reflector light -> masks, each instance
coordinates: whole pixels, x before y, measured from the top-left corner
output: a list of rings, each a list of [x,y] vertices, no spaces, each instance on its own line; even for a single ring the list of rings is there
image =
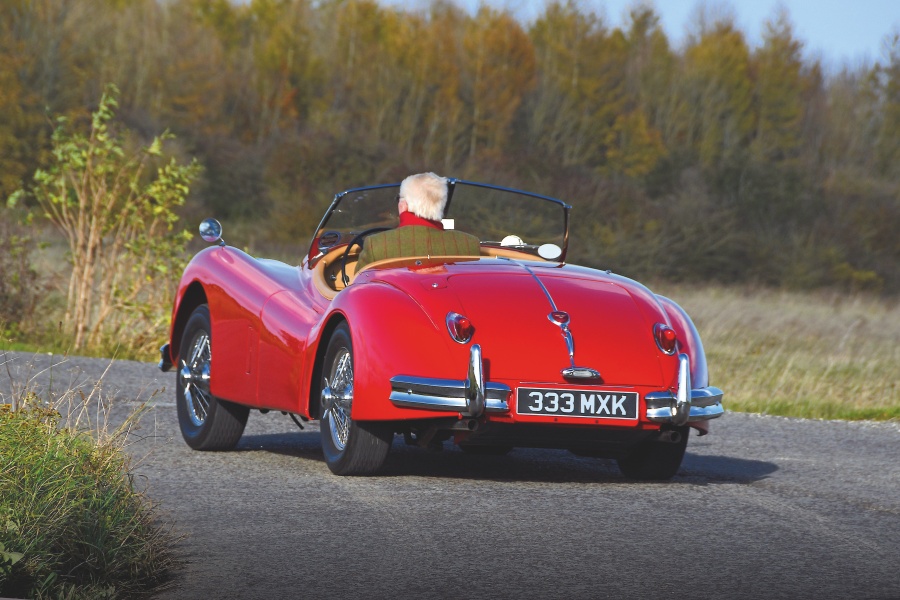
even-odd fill
[[[675,353],[677,344],[677,335],[674,329],[665,324],[657,323],[654,327],[654,337],[659,348],[667,355],[672,355]]]
[[[474,333],[474,327],[468,318],[455,312],[449,312],[446,318],[446,322],[448,330],[452,338],[457,342],[463,344],[470,341]]]

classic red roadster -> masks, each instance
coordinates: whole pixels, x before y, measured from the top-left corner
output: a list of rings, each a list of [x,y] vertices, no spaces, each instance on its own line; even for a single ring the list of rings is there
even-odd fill
[[[198,451],[234,448],[241,437],[250,409],[283,411],[296,420],[319,419],[324,457],[329,468],[338,475],[369,474],[381,468],[397,433],[409,444],[434,448],[451,439],[466,453],[498,455],[517,447],[559,448],[584,456],[613,458],[628,479],[671,479],[682,462],[691,428],[707,434],[709,420],[723,415],[722,390],[709,386],[706,360],[700,337],[688,315],[674,302],[623,276],[566,263],[570,206],[557,198],[450,178],[444,224],[478,236],[481,256],[412,256],[375,261],[356,272],[356,258],[367,235],[397,225],[397,184],[351,189],[335,196],[299,266],[253,257],[222,242],[219,223],[210,219],[201,224],[201,236],[217,244],[198,253],[185,269],[174,303],[169,341],[161,349],[161,370],[176,369],[177,413],[185,442]]]

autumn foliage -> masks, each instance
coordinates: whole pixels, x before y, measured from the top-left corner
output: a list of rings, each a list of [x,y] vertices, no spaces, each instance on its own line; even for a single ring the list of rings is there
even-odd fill
[[[775,13],[764,26],[762,44],[753,48],[731,19],[699,11],[684,47],[673,49],[651,8],[635,8],[621,28],[571,2],[550,2],[533,23],[521,24],[509,12],[483,7],[474,15],[439,0],[423,11],[409,11],[366,0],[165,0],[4,0],[0,5],[0,197],[10,193],[47,162],[51,131],[45,114],[65,115],[76,121],[95,108],[108,82],[120,88],[118,121],[147,140],[168,128],[177,134],[183,154],[197,157],[206,170],[182,212],[191,219],[212,214],[227,222],[253,222],[256,238],[294,244],[299,257],[322,210],[336,190],[367,183],[396,181],[418,169],[526,188],[563,198],[574,206],[571,259],[640,277],[900,291],[900,71],[900,41],[890,36],[877,63],[829,72],[805,55],[786,12]]]

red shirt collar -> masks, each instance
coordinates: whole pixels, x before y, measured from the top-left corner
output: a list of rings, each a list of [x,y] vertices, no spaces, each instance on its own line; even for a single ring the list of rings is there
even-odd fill
[[[400,216],[399,226],[425,226],[440,230],[444,229],[442,222],[422,218],[409,211],[404,211]]]

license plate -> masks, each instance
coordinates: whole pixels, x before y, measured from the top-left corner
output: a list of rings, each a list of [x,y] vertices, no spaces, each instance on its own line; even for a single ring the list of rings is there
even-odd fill
[[[638,419],[638,393],[603,390],[567,390],[536,388],[518,388],[517,393],[516,412],[521,415],[550,415],[554,416],[634,420]]]

